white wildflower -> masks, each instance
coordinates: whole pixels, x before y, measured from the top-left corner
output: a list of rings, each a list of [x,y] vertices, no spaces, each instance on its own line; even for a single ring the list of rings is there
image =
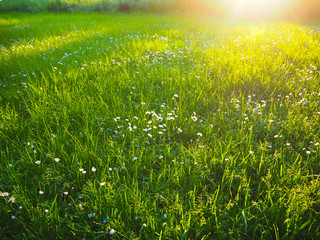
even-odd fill
[[[193,121],[197,121],[197,117],[195,116],[191,116],[191,118]]]
[[[9,196],[11,194],[7,192],[2,192],[4,193],[0,192],[0,196],[5,197],[5,196]]]

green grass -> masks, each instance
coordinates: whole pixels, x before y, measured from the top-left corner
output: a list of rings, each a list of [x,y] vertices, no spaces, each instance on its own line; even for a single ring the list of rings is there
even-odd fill
[[[235,239],[320,239],[319,125],[320,121],[320,29],[319,25],[302,25],[282,22],[246,24],[214,19],[201,19],[153,15],[45,14],[1,14],[0,19],[0,239]]]
[[[124,10],[137,11],[146,11],[151,12],[158,11],[156,12],[164,11],[171,6],[177,2],[182,0],[0,0],[0,12],[12,12],[16,11],[33,13],[37,13],[45,11],[54,12],[105,12],[126,11]],[[126,4],[128,9],[123,9],[124,4]]]

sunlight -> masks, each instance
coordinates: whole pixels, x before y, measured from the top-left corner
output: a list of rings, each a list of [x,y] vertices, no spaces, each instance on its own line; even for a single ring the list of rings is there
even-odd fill
[[[228,0],[231,16],[236,17],[270,17],[275,16],[278,12],[283,11],[287,8],[289,4],[288,4],[290,0]]]

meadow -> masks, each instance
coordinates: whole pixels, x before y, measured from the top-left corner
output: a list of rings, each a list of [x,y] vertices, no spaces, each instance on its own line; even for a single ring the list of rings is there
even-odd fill
[[[320,121],[320,25],[283,22],[243,22],[220,19],[153,14],[43,13],[36,14],[14,13],[0,13],[0,239],[320,239],[320,233],[320,145],[319,125]]]

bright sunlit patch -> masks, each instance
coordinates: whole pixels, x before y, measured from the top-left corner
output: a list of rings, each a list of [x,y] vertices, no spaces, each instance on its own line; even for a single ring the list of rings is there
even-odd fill
[[[274,16],[279,12],[284,11],[286,7],[288,7],[290,1],[292,2],[293,0],[228,0],[231,15],[235,17],[270,17]]]

